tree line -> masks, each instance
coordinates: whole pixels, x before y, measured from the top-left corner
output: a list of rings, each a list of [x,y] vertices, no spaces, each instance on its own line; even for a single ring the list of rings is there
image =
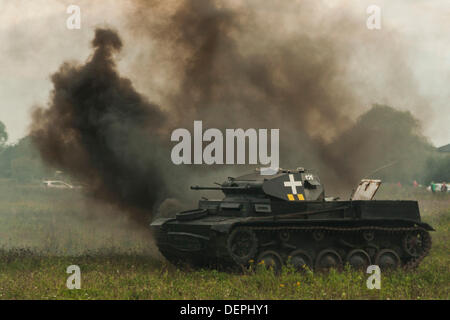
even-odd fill
[[[370,170],[392,163],[393,165],[374,174],[369,178],[380,178],[384,182],[410,184],[414,181],[427,186],[432,182],[450,182],[450,152],[439,152],[420,132],[420,122],[409,112],[400,111],[388,106],[374,105],[371,109],[360,117],[352,128],[342,134],[340,139],[328,146],[333,150],[351,158],[347,163],[349,171],[351,166],[363,163],[364,167],[360,168],[360,175],[370,174]],[[5,126],[0,120],[0,178],[14,180],[20,182],[28,182],[37,181],[55,176],[56,168],[51,168],[43,162],[39,152],[28,135],[14,144],[8,144],[8,134]],[[357,143],[356,138],[365,136],[364,144]]]

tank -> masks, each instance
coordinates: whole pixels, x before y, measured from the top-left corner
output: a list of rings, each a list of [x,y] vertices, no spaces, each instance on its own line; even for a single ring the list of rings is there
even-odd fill
[[[326,270],[330,268],[341,268],[347,264],[354,268],[363,268],[375,264],[383,270],[402,267],[407,270],[415,268],[429,252],[431,246],[430,225],[422,222],[417,201],[372,200],[381,182],[377,180],[363,180],[348,201],[325,196],[324,187],[316,173],[302,168],[292,170],[279,169],[276,174],[269,176],[260,174],[259,170],[236,178],[230,177],[223,183],[212,187],[191,186],[192,190],[221,190],[225,197],[219,200],[201,199],[196,209],[177,213],[174,218],[157,218],[151,224],[159,251],[170,262],[176,265],[190,265],[194,267],[246,267],[259,264],[279,270],[286,263],[297,269]]]

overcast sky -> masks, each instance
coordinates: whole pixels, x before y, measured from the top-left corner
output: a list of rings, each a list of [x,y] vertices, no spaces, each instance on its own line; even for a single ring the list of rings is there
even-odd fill
[[[89,44],[96,26],[112,26],[120,30],[126,23],[125,17],[129,9],[128,1],[102,0],[93,1],[23,0],[0,0],[0,121],[4,122],[10,137],[10,142],[15,142],[27,134],[31,108],[35,105],[45,105],[51,88],[50,75],[56,71],[62,62],[69,60],[84,61],[91,52]],[[337,1],[327,0],[321,10],[342,10],[361,17],[362,28],[367,18],[366,9],[371,3],[381,7],[382,29],[373,32],[395,32],[408,49],[408,53],[405,57],[414,77],[414,85],[426,103],[411,100],[407,93],[383,87],[384,77],[376,75],[378,64],[365,61],[366,65],[361,65],[362,57],[349,64],[351,72],[355,73],[355,80],[370,79],[370,85],[358,93],[364,102],[360,113],[365,111],[371,103],[386,103],[402,110],[409,110],[422,121],[424,133],[436,147],[450,142],[450,0],[347,1]],[[139,54],[138,45],[125,45],[119,65],[120,71],[132,79],[138,89],[143,88],[138,76],[130,74],[126,64]],[[82,11],[82,26],[80,30],[67,30],[66,25],[67,15],[66,10],[69,4],[78,4]],[[387,45],[382,51],[388,52],[392,49]],[[358,54],[362,56],[365,51],[361,49]]]

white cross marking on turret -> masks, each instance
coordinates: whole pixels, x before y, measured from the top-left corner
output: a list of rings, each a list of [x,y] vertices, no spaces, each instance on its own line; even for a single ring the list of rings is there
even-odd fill
[[[293,174],[289,174],[289,183],[288,181],[284,182],[284,186],[287,187],[291,187],[292,190],[292,194],[297,194],[297,190],[296,187],[298,186],[302,186],[302,182],[300,181],[295,181],[294,176]]]

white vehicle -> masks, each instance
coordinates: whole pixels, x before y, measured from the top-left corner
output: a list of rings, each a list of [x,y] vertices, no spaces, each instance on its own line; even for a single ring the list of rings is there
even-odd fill
[[[56,180],[52,181],[53,180],[45,180],[47,181],[43,181],[43,186],[47,188],[64,189],[74,189],[74,186],[71,185],[65,182]]]

